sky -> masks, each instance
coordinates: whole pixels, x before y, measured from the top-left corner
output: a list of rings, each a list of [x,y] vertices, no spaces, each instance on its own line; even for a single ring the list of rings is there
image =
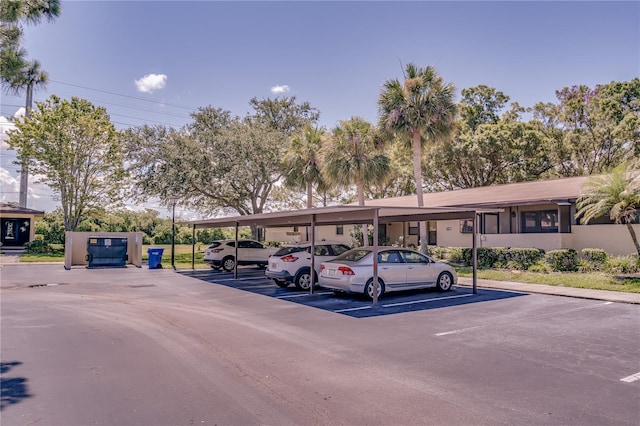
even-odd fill
[[[191,122],[190,114],[202,107],[213,106],[242,117],[251,111],[248,100],[291,96],[320,110],[320,124],[331,130],[340,121],[357,115],[375,124],[378,116],[377,100],[384,82],[395,77],[402,80],[404,65],[434,66],[446,81],[455,84],[458,100],[461,89],[483,84],[496,88],[526,108],[540,102],[555,102],[555,91],[578,83],[593,86],[614,81],[627,81],[640,76],[640,2],[464,1],[350,1],[255,1],[61,1],[61,15],[54,22],[25,27],[24,45],[30,59],[38,59],[49,75],[50,82],[33,96],[37,102],[54,94],[63,98],[80,97],[107,108],[113,123],[120,129],[146,124],[179,127]],[[16,155],[3,142],[0,157],[1,202],[18,201],[19,167],[11,164]],[[46,186],[31,183],[27,207],[51,212],[58,204]],[[21,112],[25,97],[2,94],[0,105],[0,131],[11,127],[8,119]],[[138,205],[167,212],[152,200]]]

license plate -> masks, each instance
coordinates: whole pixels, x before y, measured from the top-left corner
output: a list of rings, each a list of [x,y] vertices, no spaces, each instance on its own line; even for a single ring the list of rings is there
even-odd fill
[[[271,265],[270,269],[276,269],[276,263],[271,263]]]
[[[331,277],[335,277],[336,271],[337,270],[330,269],[327,271],[328,273],[327,275]]]

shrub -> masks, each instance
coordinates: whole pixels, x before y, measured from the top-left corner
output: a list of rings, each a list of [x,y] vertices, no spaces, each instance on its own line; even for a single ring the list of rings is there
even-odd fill
[[[500,247],[481,247],[477,249],[477,266],[481,268],[490,268],[494,267],[498,268],[506,266],[507,261],[506,256],[507,249]],[[473,263],[471,262],[472,251],[469,255],[469,263]]]
[[[608,257],[604,267],[606,271],[612,274],[628,274],[640,272],[640,265],[636,256],[617,256],[615,257]]]
[[[574,272],[578,270],[578,252],[574,249],[558,249],[556,250],[551,250],[545,254],[545,261],[549,264],[553,271],[566,272]]]
[[[428,254],[433,257],[439,259],[445,259],[447,256],[447,249],[443,247],[435,246],[428,246]]]
[[[600,263],[604,264],[608,258],[608,254],[604,250],[595,248],[586,248],[581,250],[581,257],[589,262]]]
[[[539,260],[528,267],[527,270],[530,272],[547,273],[551,272],[551,269],[544,259]]]
[[[448,248],[448,259],[454,262],[460,262],[460,263],[464,262],[463,248],[459,247],[452,247]]]
[[[37,254],[52,253],[53,251],[50,245],[42,240],[37,239],[24,244],[25,253],[30,254]]]
[[[540,261],[545,256],[545,251],[537,248],[509,248],[506,253],[507,265],[510,269],[527,270],[533,265]]]

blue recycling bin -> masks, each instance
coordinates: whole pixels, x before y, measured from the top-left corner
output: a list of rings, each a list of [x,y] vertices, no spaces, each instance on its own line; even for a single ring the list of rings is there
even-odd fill
[[[162,264],[161,264],[164,248],[151,247],[147,249],[148,257],[149,269],[162,269]]]

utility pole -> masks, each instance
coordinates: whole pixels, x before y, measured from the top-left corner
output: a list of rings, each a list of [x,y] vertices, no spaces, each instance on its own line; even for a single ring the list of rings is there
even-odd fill
[[[24,163],[21,165],[20,178],[19,208],[27,208],[28,180],[28,164]],[[32,81],[27,85],[26,94],[25,119],[29,118],[32,107],[33,85]]]
[[[170,196],[169,199],[172,205],[172,228],[171,251],[171,265],[174,270],[176,269],[175,264],[175,209],[178,198],[177,196]]]

